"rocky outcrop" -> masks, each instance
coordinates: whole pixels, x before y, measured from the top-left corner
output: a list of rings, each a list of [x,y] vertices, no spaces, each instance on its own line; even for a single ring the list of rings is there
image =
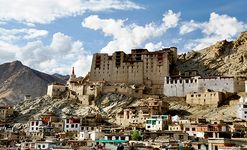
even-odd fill
[[[246,76],[247,74],[247,32],[242,32],[240,36],[234,41],[225,41],[227,40],[220,41],[213,45],[199,51],[192,51],[185,54],[180,55],[176,66],[176,69],[182,72],[188,71],[191,70],[197,70],[200,74],[205,76],[214,75],[222,75],[239,76],[241,75]]]
[[[20,61],[13,61],[15,62],[7,63],[0,65],[0,103],[11,104],[15,104],[23,100],[25,95],[31,95],[32,97],[36,97],[45,95],[47,90],[47,87],[49,83],[56,82],[65,83],[65,81],[57,77],[40,72],[23,65]]]
[[[19,114],[15,119],[14,121],[19,122],[25,123],[26,122],[31,118],[36,117],[47,112],[52,112],[54,113],[61,118],[63,118],[67,116],[84,116],[100,114],[104,117],[107,118],[112,118],[116,113],[121,111],[131,103],[135,101],[136,99],[132,97],[124,96],[126,95],[111,93],[110,93],[102,95],[96,102],[96,105],[90,105],[86,106],[82,105],[79,101],[74,100],[70,100],[66,98],[62,99],[53,99],[46,95],[45,96],[34,98],[36,99],[25,100],[16,105],[15,104],[16,110]]]

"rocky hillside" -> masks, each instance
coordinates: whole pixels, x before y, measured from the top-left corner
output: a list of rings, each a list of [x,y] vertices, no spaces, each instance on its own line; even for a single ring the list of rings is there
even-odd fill
[[[227,40],[220,41],[213,45],[199,51],[191,51],[185,54],[180,55],[178,61],[177,66],[177,70],[179,70],[183,72],[185,71],[192,70],[198,70],[201,75],[247,75],[247,30],[246,32],[242,32],[240,36],[234,41],[225,41]]]
[[[125,96],[120,94],[109,93],[104,95],[96,101],[96,106],[82,106],[79,102],[66,99],[52,99],[48,96],[39,97],[35,99],[23,101],[16,106],[16,110],[20,114],[14,118],[14,122],[25,123],[33,117],[37,117],[42,114],[48,112],[54,112],[58,116],[62,118],[66,116],[74,115],[79,116],[86,116],[92,114],[101,114],[104,118],[108,118],[108,121],[114,123],[115,121],[115,115],[126,107],[136,105],[140,102],[140,100],[130,97]],[[196,105],[198,106],[192,106],[186,103],[184,98],[178,97],[164,97],[163,100],[169,103],[170,106],[168,114],[173,115],[171,116],[178,115],[181,117],[190,118],[195,118],[200,117],[215,120],[223,119],[226,120],[234,120],[236,117],[237,105],[223,105],[217,108],[213,107]]]
[[[135,99],[121,94],[107,93],[109,94],[102,95],[102,97],[96,101],[96,105],[94,107],[93,105],[89,106],[83,106],[80,102],[75,100],[61,99],[52,99],[48,96],[37,97],[37,98],[20,102],[16,107],[16,111],[20,113],[19,114],[18,117],[15,117],[15,121],[24,123],[28,121],[30,118],[35,117],[33,118],[38,117],[38,116],[47,112],[53,112],[58,116],[62,118],[66,116],[75,116],[73,115],[80,116],[86,116],[92,114],[98,114],[98,113],[105,117],[110,118],[127,106],[133,102],[135,102]]]
[[[23,65],[20,61],[13,61],[15,62],[7,63],[0,65],[0,103],[11,104],[15,104],[23,100],[25,94],[26,95],[30,95],[33,97],[42,96],[47,93],[46,92],[48,83],[55,82],[65,83],[65,81],[55,76],[49,75],[32,69],[28,67]]]

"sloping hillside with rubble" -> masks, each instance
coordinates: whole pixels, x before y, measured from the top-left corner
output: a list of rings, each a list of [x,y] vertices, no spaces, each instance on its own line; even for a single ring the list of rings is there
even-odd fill
[[[16,122],[24,123],[33,117],[37,117],[43,113],[49,112],[53,112],[62,118],[66,116],[85,116],[93,114],[101,114],[104,118],[108,118],[110,122],[114,122],[114,116],[123,109],[130,105],[134,105],[138,104],[139,100],[134,98],[125,96],[120,94],[109,93],[104,95],[97,101],[95,106],[82,106],[79,102],[66,99],[52,99],[48,96],[39,97],[33,100],[26,100],[17,105],[16,104],[16,109],[19,113],[18,117],[14,118]],[[165,97],[162,99],[170,104],[170,109],[168,113],[172,115],[178,115],[181,117],[190,118],[203,117],[209,119],[217,119],[232,120],[236,118],[237,105],[224,105],[218,108],[211,107],[207,106],[192,106],[186,103],[184,98],[172,97]]]

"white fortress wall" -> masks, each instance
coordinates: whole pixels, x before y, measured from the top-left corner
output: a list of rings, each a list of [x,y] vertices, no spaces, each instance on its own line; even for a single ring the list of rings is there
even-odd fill
[[[231,93],[236,92],[234,84],[234,78],[232,77],[219,77],[215,78],[200,78],[198,84],[198,92],[202,92],[206,89],[211,89],[209,90],[224,92],[224,91],[231,92]]]

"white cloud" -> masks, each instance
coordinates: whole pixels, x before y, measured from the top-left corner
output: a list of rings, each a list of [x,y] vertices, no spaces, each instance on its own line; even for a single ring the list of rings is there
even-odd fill
[[[0,28],[0,40],[13,42],[15,40],[23,40],[23,39],[27,40],[34,39],[47,36],[48,35],[48,31],[44,30],[40,30],[32,28],[13,29],[10,29]]]
[[[0,55],[1,53],[0,58],[0,63],[2,63],[10,60],[14,58],[15,56],[15,52],[19,50],[19,48],[13,45],[6,42],[0,40]]]
[[[199,50],[203,48],[205,48],[219,41],[227,39],[225,40],[232,40],[241,32],[247,29],[247,25],[243,22],[239,21],[234,17],[233,17],[226,15],[220,15],[214,12],[213,11],[210,15],[209,21],[207,22],[199,22],[197,23],[192,20],[193,21],[188,22],[184,22],[183,24],[180,28],[180,34],[185,34],[193,31],[197,29],[200,29],[203,35],[203,37],[198,39],[191,40],[188,44],[185,45],[185,49],[189,50],[193,49],[195,50]]]
[[[24,39],[32,39],[40,37],[44,37],[48,35],[48,31],[44,30],[30,29],[24,29],[24,31],[23,32],[27,34],[26,36],[25,34]]]
[[[206,24],[202,30],[203,33],[209,36],[218,36],[223,38],[230,39],[237,34],[245,29],[246,29],[247,26],[242,22],[237,20],[235,17],[231,17],[226,15],[220,15],[213,12],[213,13],[210,14],[210,18],[208,23]]]
[[[105,36],[110,36],[114,39],[108,43],[105,47],[101,49],[101,52],[106,53],[111,53],[117,50],[122,50],[128,53],[133,48],[137,48],[141,46],[148,40],[163,35],[167,30],[167,29],[176,27],[178,23],[180,15],[180,13],[175,13],[170,10],[163,15],[163,20],[162,24],[158,25],[151,23],[141,26],[135,24],[125,25],[126,20],[104,19],[99,18],[98,16],[94,15],[88,17],[82,22],[82,26],[88,28],[95,30],[102,30]]]
[[[180,28],[180,32],[178,32],[182,35],[189,33],[198,29],[201,28],[202,24],[201,23],[197,23],[193,21],[195,20],[191,20],[190,22],[184,22]]]
[[[135,3],[128,0],[124,1],[118,0],[34,0],[11,0],[13,1],[0,0],[0,20],[7,21],[15,20],[20,22],[33,23],[38,23],[45,24],[55,20],[62,17],[80,15],[87,11],[94,11],[117,10],[140,9],[142,9],[142,7]]]
[[[52,73],[69,74],[72,66],[75,65],[78,75],[86,75],[90,68],[91,61],[92,55],[87,53],[84,49],[81,41],[75,41],[70,37],[59,32],[54,34],[51,43],[47,45],[40,40],[36,40],[31,42],[27,42],[26,46],[16,46],[11,43],[0,41],[0,63],[8,61],[12,61],[16,59],[22,61],[24,64],[40,71],[52,74]]]
[[[155,44],[151,42],[146,44],[145,45],[145,49],[147,49],[151,51],[154,51],[159,50],[163,48],[163,43],[161,42]]]
[[[168,12],[167,13],[163,15],[163,22],[164,22],[166,27],[171,28],[172,27],[176,27],[179,20],[179,18],[181,14],[182,13],[178,13],[176,14],[175,12],[174,14],[172,10],[168,10]]]

